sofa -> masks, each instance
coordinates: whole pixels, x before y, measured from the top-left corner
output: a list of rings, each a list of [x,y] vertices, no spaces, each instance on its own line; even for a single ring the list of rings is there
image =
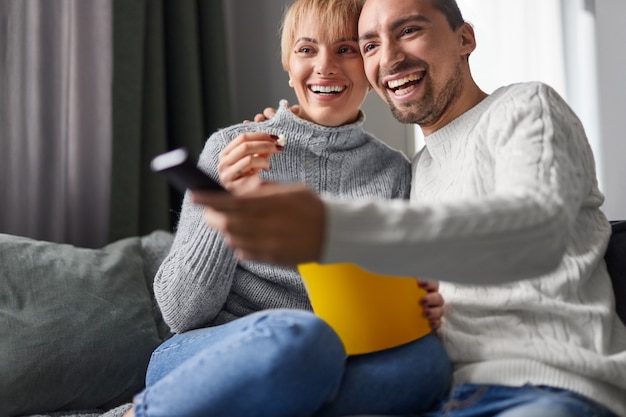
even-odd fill
[[[4,234],[0,235],[0,417],[26,416],[119,417],[127,410],[133,395],[141,390],[150,354],[170,333],[162,318],[152,294],[152,279],[173,242],[173,235],[165,231],[156,231],[145,236],[122,239],[98,249],[89,249]],[[78,410],[47,413],[56,410]]]
[[[167,231],[156,231],[145,236],[126,238],[97,249],[88,249],[0,233],[0,417],[121,417],[130,406],[131,396],[142,388],[146,369],[152,350],[172,335],[161,316],[152,291],[152,281],[159,265],[166,255],[174,237]],[[605,258],[615,289],[618,315],[626,324],[626,221],[612,222],[613,234]]]

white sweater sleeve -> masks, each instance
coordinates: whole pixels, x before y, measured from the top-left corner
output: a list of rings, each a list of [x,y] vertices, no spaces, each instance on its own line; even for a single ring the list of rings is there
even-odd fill
[[[603,198],[597,189],[592,155],[580,122],[565,103],[547,85],[527,84],[522,87],[509,89],[505,94],[495,94],[448,126],[426,138],[426,153],[432,160],[425,163],[418,158],[414,163],[413,192],[410,202],[354,202],[326,200],[327,224],[323,263],[353,262],[371,270],[389,274],[437,279],[463,283],[493,284],[542,275],[557,267],[561,263],[572,228],[596,227],[599,219],[593,218]]]

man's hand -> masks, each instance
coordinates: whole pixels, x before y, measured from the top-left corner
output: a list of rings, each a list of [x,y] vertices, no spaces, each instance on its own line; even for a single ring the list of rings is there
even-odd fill
[[[262,122],[270,119],[274,117],[276,113],[276,109],[272,107],[266,107],[263,111],[262,113],[256,114],[253,120],[256,122]]]
[[[262,113],[256,114],[253,120],[256,122],[262,122],[270,119],[274,117],[276,113],[276,109],[272,107],[266,107]],[[289,107],[292,113],[293,113],[297,116],[300,110],[300,105],[296,104]],[[250,122],[246,120],[245,122]]]
[[[322,253],[325,225],[325,208],[321,199],[305,186],[264,183],[257,189],[244,195],[236,196],[225,193],[205,192],[194,191],[192,194],[193,202],[205,206],[205,222],[210,226],[222,232],[228,245],[234,250],[241,260],[254,260],[277,264],[294,266],[300,263],[319,261]]]

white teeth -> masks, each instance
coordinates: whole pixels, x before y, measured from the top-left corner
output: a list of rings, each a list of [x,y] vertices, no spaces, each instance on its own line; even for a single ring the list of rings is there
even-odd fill
[[[313,85],[312,87],[311,85],[311,90],[316,93],[330,94],[331,93],[339,93],[341,92],[346,88],[342,86],[325,86]]]
[[[414,85],[410,85],[405,88],[394,90],[393,93],[394,95],[399,96],[405,95],[412,91],[416,88]]]
[[[415,81],[421,80],[422,77],[415,74],[412,74],[407,76],[400,79],[394,80],[388,82],[388,88],[394,89],[399,87],[410,82]]]

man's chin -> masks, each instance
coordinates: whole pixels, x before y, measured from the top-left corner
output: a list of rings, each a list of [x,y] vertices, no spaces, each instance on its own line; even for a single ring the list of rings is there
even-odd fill
[[[396,107],[392,107],[391,110],[392,114],[397,121],[404,124],[411,124],[418,123],[419,117],[413,112],[408,109],[399,109]]]
[[[390,108],[392,114],[397,121],[404,124],[415,123],[418,117],[415,113],[414,109],[406,106],[402,107],[391,98],[388,95],[384,98]]]

